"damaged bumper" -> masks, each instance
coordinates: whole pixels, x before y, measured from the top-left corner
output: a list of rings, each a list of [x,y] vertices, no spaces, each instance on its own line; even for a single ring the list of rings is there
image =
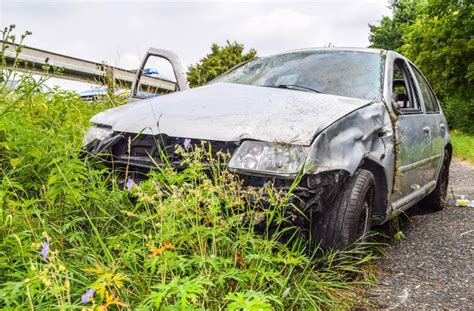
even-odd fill
[[[155,170],[160,166],[170,165],[181,170],[182,157],[176,150],[176,146],[202,145],[203,141],[164,135],[136,135],[120,133],[114,133],[102,140],[94,140],[88,143],[83,149],[89,154],[97,157],[114,171],[122,175],[137,181],[146,179],[150,170]],[[299,181],[295,181],[296,177],[286,176],[273,176],[266,174],[255,174],[247,172],[235,172],[243,184],[243,190],[250,194],[261,188],[270,187],[285,193],[292,191],[290,202],[299,212],[308,215],[312,212],[322,212],[333,204],[341,187],[350,174],[345,170],[330,170],[315,174],[306,174]],[[233,154],[239,146],[239,142],[208,141],[204,144],[214,158],[219,153]],[[266,204],[260,200],[257,204]]]

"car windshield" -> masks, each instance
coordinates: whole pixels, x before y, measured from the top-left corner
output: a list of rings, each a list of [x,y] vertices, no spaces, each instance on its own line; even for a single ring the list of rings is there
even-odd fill
[[[343,51],[304,51],[259,58],[249,62],[218,78],[214,82],[224,82],[272,87],[277,87],[319,92],[323,93],[363,99],[376,100],[381,99],[383,75],[383,61],[379,54],[365,52]]]

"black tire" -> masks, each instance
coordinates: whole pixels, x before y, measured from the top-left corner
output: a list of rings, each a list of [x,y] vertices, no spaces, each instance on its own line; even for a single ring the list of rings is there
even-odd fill
[[[314,250],[319,246],[321,250],[338,249],[343,249],[350,246],[370,230],[370,221],[373,207],[374,187],[374,177],[371,172],[363,169],[359,169],[344,184],[337,197],[334,206],[328,206],[323,213],[313,214],[311,218],[311,243]]]
[[[447,204],[446,203],[447,194],[449,178],[449,172],[450,158],[449,153],[445,149],[444,155],[443,162],[438,178],[437,183],[435,188],[429,195],[419,202],[418,206],[421,208],[426,210],[439,211],[443,210]]]

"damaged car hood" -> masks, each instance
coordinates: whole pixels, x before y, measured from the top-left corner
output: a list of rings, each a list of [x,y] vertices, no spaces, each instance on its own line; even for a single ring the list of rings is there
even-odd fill
[[[182,137],[207,140],[230,141],[239,141],[243,139],[266,141],[290,142],[294,144],[309,145],[316,134],[340,118],[357,109],[370,103],[366,100],[294,90],[226,83],[214,83],[202,87],[137,102],[104,111],[94,116],[91,121],[96,124],[111,126],[114,131],[119,132],[151,134],[164,134],[174,137]]]

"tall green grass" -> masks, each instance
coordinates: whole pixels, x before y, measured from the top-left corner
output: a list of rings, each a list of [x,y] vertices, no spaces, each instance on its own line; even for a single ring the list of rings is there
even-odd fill
[[[457,131],[451,131],[450,134],[452,139],[454,156],[458,157],[469,162],[474,163],[474,135],[465,134]]]
[[[361,302],[360,289],[371,280],[364,265],[374,257],[363,244],[350,251],[334,252],[315,258],[308,255],[305,241],[297,238],[291,243],[284,242],[266,226],[258,234],[255,227],[263,221],[283,226],[288,220],[285,211],[290,205],[288,198],[291,194],[281,193],[271,187],[254,190],[253,197],[270,196],[270,206],[257,208],[250,203],[248,191],[244,191],[238,178],[209,157],[207,149],[196,147],[191,153],[181,150],[187,169],[179,172],[168,166],[152,172],[146,181],[125,189],[108,169],[90,163],[96,160],[79,157],[82,137],[92,115],[114,105],[111,101],[83,103],[76,94],[59,90],[44,94],[30,75],[22,75],[19,89],[13,91],[0,86],[0,306],[16,309],[69,309],[86,308],[187,310],[191,309],[266,310],[285,310],[347,309]],[[209,161],[212,173],[203,164],[203,160]],[[220,161],[227,161],[227,155],[220,155]]]

